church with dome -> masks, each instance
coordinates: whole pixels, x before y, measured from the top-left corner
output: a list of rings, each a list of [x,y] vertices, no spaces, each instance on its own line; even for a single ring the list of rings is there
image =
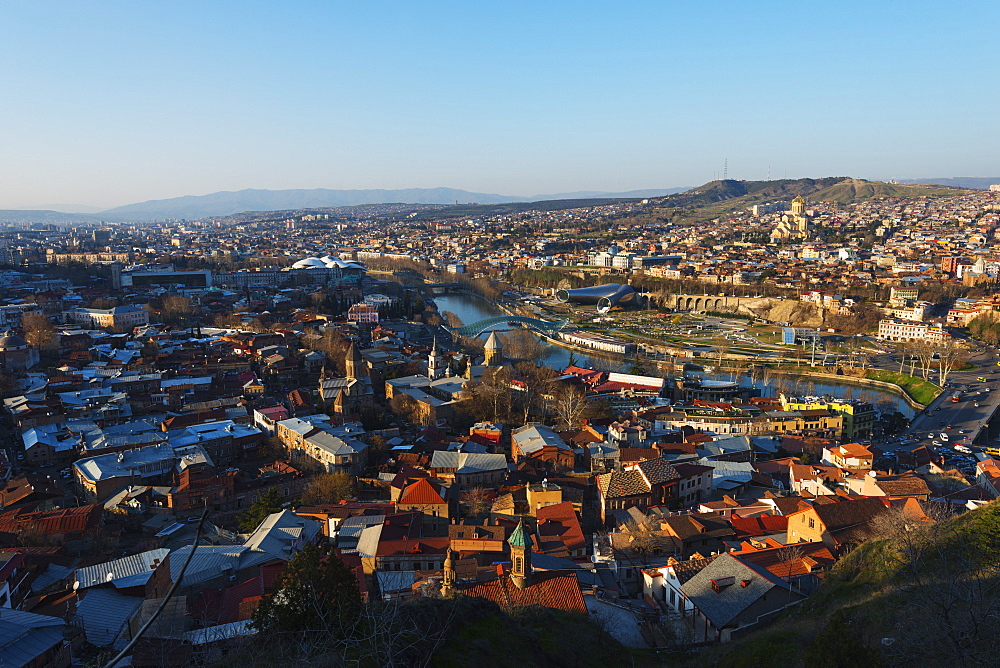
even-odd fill
[[[770,236],[772,242],[788,240],[802,240],[807,239],[812,227],[811,216],[806,213],[804,198],[800,195],[791,202],[791,212],[782,215],[780,220]]]
[[[0,367],[8,371],[23,371],[29,369],[39,362],[39,354],[37,349],[28,344],[24,338],[7,332],[0,339]]]

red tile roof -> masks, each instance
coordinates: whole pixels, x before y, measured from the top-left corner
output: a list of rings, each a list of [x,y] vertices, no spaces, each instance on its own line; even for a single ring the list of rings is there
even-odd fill
[[[578,518],[571,502],[564,502],[537,509],[537,533],[544,543],[547,537],[557,537],[567,550],[571,551],[587,547],[587,543]]]
[[[734,516],[730,520],[738,538],[761,536],[768,534],[786,532],[788,528],[788,518],[785,516],[780,516],[761,515],[754,517],[742,517]]]
[[[99,524],[102,515],[103,507],[100,503],[51,511],[28,513],[19,513],[17,509],[0,515],[0,533],[17,533],[30,527],[42,535],[59,535],[81,533],[96,528]]]
[[[436,488],[429,480],[425,478],[417,481],[404,489],[397,503],[400,504],[442,504],[446,503]]]
[[[489,599],[506,610],[535,605],[584,614],[588,612],[575,573],[563,573],[555,571],[547,573],[534,572],[531,577],[531,584],[523,589],[517,588],[509,577],[501,577],[493,581],[477,584],[462,591],[463,595]]]
[[[834,556],[823,542],[815,542],[813,543],[798,543],[790,546],[770,547],[762,549],[756,549],[752,547],[731,553],[745,561],[766,569],[776,576],[787,579],[819,570],[824,570],[832,566],[836,560]]]

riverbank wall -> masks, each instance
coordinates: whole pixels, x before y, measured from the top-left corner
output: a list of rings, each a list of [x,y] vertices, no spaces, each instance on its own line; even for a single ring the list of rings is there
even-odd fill
[[[912,409],[919,412],[925,409],[928,404],[919,403],[910,397],[903,388],[895,384],[876,380],[845,375],[795,371],[779,369],[770,369],[770,373],[777,375],[805,378],[816,380],[825,380],[834,381],[838,384],[851,385],[859,387],[878,388],[888,391],[899,397]],[[935,398],[940,395],[939,391]]]

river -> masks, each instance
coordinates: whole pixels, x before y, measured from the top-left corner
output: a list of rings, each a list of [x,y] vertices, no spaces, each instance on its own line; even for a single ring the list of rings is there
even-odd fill
[[[806,377],[776,377],[764,383],[753,384],[747,376],[741,376],[740,385],[759,388],[765,396],[776,396],[779,391],[797,395],[826,395],[842,399],[849,398],[864,400],[877,406],[884,402],[890,403],[901,413],[909,419],[913,418],[914,412],[903,399],[892,393],[873,388],[867,388],[852,384],[841,384],[813,381]],[[458,316],[464,325],[505,314],[499,308],[486,299],[463,293],[455,293],[433,297],[440,314],[449,311]],[[560,371],[568,366],[571,353],[578,365],[598,369],[617,369],[622,365],[618,359],[599,356],[590,356],[542,341],[545,351],[544,364]],[[511,328],[504,323],[492,328],[498,331],[507,331]],[[724,374],[720,379],[731,379]],[[717,376],[705,376],[712,379]]]
[[[434,301],[440,314],[450,311],[460,318],[463,324],[471,324],[484,319],[505,315],[497,306],[485,299],[462,293],[434,296]],[[564,369],[569,365],[571,353],[579,366],[589,366],[592,362],[600,366],[600,358],[596,357],[592,359],[583,353],[572,351],[543,340],[542,343],[545,353],[543,361],[545,365],[560,370]],[[490,329],[498,331],[508,331],[512,328],[504,322]],[[604,367],[614,363],[609,359],[604,359]]]

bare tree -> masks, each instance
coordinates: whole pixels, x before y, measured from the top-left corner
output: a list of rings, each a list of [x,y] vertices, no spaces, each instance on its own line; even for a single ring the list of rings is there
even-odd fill
[[[939,376],[939,385],[944,386],[951,372],[962,367],[967,361],[969,357],[969,352],[965,345],[958,342],[953,339],[949,339],[939,350],[938,368]]]
[[[450,311],[445,311],[441,314],[447,326],[456,327],[460,327],[464,325],[463,320],[456,314]]]
[[[934,363],[934,356],[938,351],[938,347],[925,341],[915,341],[912,345],[913,353],[916,355],[920,365],[921,376],[925,380],[929,379],[931,369]]]
[[[177,294],[168,294],[163,299],[163,303],[162,311],[165,319],[169,322],[177,322],[190,315],[193,311],[190,299]]]
[[[570,386],[564,386],[555,391],[553,408],[561,427],[565,429],[575,429],[579,427],[587,408],[587,401],[585,393],[582,389]]]
[[[28,313],[22,316],[21,323],[21,327],[25,334],[25,339],[28,344],[40,349],[46,348],[51,345],[54,338],[54,327],[46,316],[40,313]]]
[[[731,349],[731,344],[727,339],[723,338],[722,340],[714,344],[714,347],[718,362],[718,371],[721,376],[723,369],[723,361]]]
[[[506,367],[487,370],[478,382],[467,387],[466,400],[462,402],[462,410],[475,420],[487,420],[497,422],[510,422],[512,418],[513,402],[510,373]]]
[[[467,517],[479,517],[489,512],[492,507],[492,503],[491,494],[480,485],[469,490],[462,491],[460,495],[460,504],[462,509]]]
[[[647,518],[640,522],[630,522],[623,530],[628,536],[628,548],[638,554],[645,556],[652,556],[660,554],[666,551],[668,547],[672,547],[672,542],[666,533],[658,529],[651,519]]]
[[[990,538],[979,538],[983,531],[993,534],[997,516],[997,506],[989,505],[958,521],[947,519],[947,513],[924,508],[918,513],[912,505],[908,508],[893,509],[877,517],[869,527],[880,549],[867,550],[859,568],[874,568],[882,572],[887,593],[899,596],[909,610],[919,610],[921,623],[913,625],[913,619],[902,614],[895,628],[895,641],[885,651],[896,660],[918,665],[954,665],[967,666],[995,664],[994,630],[1000,619],[1000,542]]]
[[[544,358],[545,350],[540,340],[525,329],[518,329],[501,336],[506,357],[515,360],[526,360],[538,363]]]
[[[801,546],[790,544],[777,550],[776,555],[785,567],[786,572],[785,579],[789,585],[789,602],[793,599],[792,581],[792,576],[797,562],[801,560],[804,556],[804,551]]]
[[[910,352],[910,347],[909,342],[903,341],[895,344],[895,351],[899,356],[899,373],[902,374],[905,362]]]

